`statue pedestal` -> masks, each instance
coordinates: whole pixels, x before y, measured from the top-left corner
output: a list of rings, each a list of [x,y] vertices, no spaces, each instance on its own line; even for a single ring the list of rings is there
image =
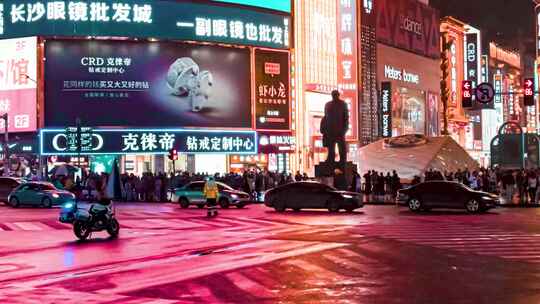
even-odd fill
[[[352,180],[352,174],[355,164],[348,162],[345,164],[345,168],[340,168],[340,164],[335,162],[321,162],[320,164],[315,166],[315,177],[320,181],[326,184],[332,185],[340,190],[348,190],[351,184]],[[341,174],[336,174],[336,169],[340,169]]]

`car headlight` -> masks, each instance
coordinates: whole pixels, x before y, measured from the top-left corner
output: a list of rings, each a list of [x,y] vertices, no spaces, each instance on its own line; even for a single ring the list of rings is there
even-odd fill
[[[481,199],[484,200],[490,200],[488,201],[494,200],[494,198],[489,196],[482,196]]]
[[[54,198],[58,198],[61,196],[59,194],[55,193],[53,193],[52,196]]]
[[[341,196],[344,196],[342,197],[348,199],[352,199],[353,197],[354,196],[350,195],[345,194]]]
[[[238,195],[235,194],[231,194],[231,198],[236,199],[238,199]]]
[[[63,208],[66,209],[72,209],[74,205],[73,203],[67,203],[63,205]]]

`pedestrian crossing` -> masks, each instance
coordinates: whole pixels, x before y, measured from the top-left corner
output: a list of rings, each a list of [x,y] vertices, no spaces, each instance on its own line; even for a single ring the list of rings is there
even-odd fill
[[[280,300],[291,303],[310,301],[320,297],[321,290],[332,290],[335,286],[339,287],[340,292],[327,294],[330,304],[332,298],[341,299],[349,292],[358,296],[359,292],[368,294],[375,293],[377,288],[383,288],[383,284],[379,284],[367,275],[379,276],[383,271],[388,271],[385,266],[364,254],[357,248],[352,249],[344,245],[302,255],[293,255],[286,259],[275,260],[265,264],[255,265],[193,278],[175,282],[170,282],[136,290],[125,291],[121,294],[132,296],[136,294],[151,294],[155,297],[182,300],[192,303],[274,303]],[[267,244],[277,247],[283,247],[286,243],[277,242],[276,244]],[[297,250],[298,244],[294,246],[287,244],[290,250]],[[183,288],[173,288],[179,285]],[[346,288],[348,285],[355,288]]]
[[[289,224],[277,221],[273,221],[260,219],[239,217],[227,217],[221,216],[216,218],[208,219],[205,217],[181,218],[153,218],[137,219],[123,218],[120,215],[119,220],[122,229],[130,229],[161,230],[165,229],[176,230],[203,230],[218,229],[229,232],[271,233],[274,234],[301,230],[308,227],[300,224]],[[31,232],[53,230],[67,230],[72,229],[72,225],[63,223],[53,219],[45,219],[47,220],[27,221],[5,222],[0,223],[0,232],[26,231]]]
[[[428,223],[405,223],[393,225],[378,226],[367,225],[358,230],[365,237],[375,237],[419,245],[428,246],[440,249],[456,251],[462,253],[496,257],[512,260],[534,263],[540,263],[540,234],[513,230],[505,230],[494,226],[486,225],[482,226],[478,225],[471,225],[448,222],[444,224]]]

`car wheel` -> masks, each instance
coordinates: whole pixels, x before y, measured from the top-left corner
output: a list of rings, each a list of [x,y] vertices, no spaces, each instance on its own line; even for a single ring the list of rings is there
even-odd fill
[[[9,203],[12,207],[17,208],[18,208],[20,204],[18,199],[16,197],[12,197],[11,199],[10,197]]]
[[[335,213],[339,212],[340,208],[339,207],[339,203],[337,201],[333,200],[327,202],[327,207],[329,212]]]
[[[241,209],[245,207],[245,204],[241,203],[240,203],[235,206],[240,209]]]
[[[197,204],[197,208],[201,209],[205,207],[205,204]]]
[[[179,203],[181,208],[185,209],[189,207],[190,204],[188,200],[186,199],[188,198],[183,197],[179,199]]]
[[[282,201],[274,201],[272,205],[273,205],[275,210],[280,213],[285,211],[286,209],[285,203]]]
[[[48,198],[44,198],[42,201],[42,206],[45,208],[51,208],[52,206],[52,201]]]
[[[470,213],[476,213],[480,212],[482,208],[481,209],[480,203],[476,200],[474,199],[470,199],[466,204],[466,210]]]
[[[228,209],[230,205],[229,200],[226,198],[221,198],[219,201],[219,205],[224,209]]]
[[[408,205],[409,209],[413,212],[419,212],[422,208],[422,204],[420,200],[416,198],[413,198],[408,201]]]

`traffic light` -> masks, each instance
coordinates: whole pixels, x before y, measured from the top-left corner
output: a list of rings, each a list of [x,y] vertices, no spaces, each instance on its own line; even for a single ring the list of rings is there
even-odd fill
[[[534,100],[535,94],[535,86],[534,79],[532,78],[526,78],[524,81],[524,105],[527,106],[534,106],[535,104]]]
[[[178,153],[176,149],[173,149],[169,150],[168,158],[173,161],[179,160],[178,159]]]
[[[465,108],[470,108],[473,106],[472,103],[472,96],[473,90],[472,85],[472,81],[467,80],[462,82],[462,107]]]

